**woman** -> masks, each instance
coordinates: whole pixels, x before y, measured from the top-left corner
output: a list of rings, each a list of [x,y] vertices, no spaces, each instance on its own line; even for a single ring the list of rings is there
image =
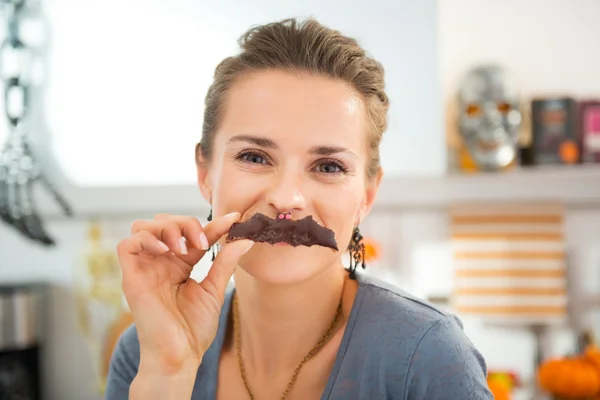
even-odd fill
[[[452,399],[492,399],[486,384],[486,363],[464,334],[459,320],[384,283],[344,267],[341,256],[345,248],[360,260],[360,235],[356,229],[372,208],[382,174],[378,149],[386,124],[388,101],[384,88],[384,72],[379,63],[368,57],[355,41],[310,20],[303,23],[288,20],[251,29],[241,40],[242,54],[224,60],[218,67],[206,98],[203,135],[196,152],[199,188],[212,208],[210,222],[203,227],[195,217],[160,215],[153,220],[133,223],[131,236],[119,245],[124,291],[135,322],[120,339],[112,359],[107,391],[107,400],[194,399]],[[319,246],[272,245],[241,240],[225,243],[224,238],[233,223],[247,220],[258,212],[274,218],[289,214],[294,220],[309,216],[334,232],[340,252]],[[206,277],[201,283],[188,279],[193,267],[216,242],[222,244]],[[226,289],[233,275],[236,289]]]

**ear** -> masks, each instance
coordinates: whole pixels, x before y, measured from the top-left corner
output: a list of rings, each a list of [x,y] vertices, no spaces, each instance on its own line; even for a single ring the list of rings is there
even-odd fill
[[[200,144],[198,143],[195,150],[195,155],[197,170],[197,182],[203,197],[210,204],[212,197],[212,187],[210,183],[209,177],[209,173],[208,164],[203,155],[201,149]]]
[[[356,221],[359,223],[365,219],[371,211],[372,207],[373,207],[383,174],[383,171],[380,167],[376,175],[370,178],[367,178],[367,183],[365,196],[363,204],[359,212],[359,221]]]

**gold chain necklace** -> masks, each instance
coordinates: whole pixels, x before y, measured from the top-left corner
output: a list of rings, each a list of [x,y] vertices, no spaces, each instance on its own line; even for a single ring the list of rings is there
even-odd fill
[[[294,384],[303,365],[313,357],[325,344],[331,335],[340,317],[342,308],[341,302],[340,302],[333,320],[329,328],[325,334],[297,366],[281,398],[281,400],[285,400]],[[241,354],[241,344],[239,324],[238,307],[237,296],[234,295],[233,300],[233,313],[234,331],[236,350],[238,363],[243,381],[251,400],[255,398],[248,384],[246,375],[245,368]]]

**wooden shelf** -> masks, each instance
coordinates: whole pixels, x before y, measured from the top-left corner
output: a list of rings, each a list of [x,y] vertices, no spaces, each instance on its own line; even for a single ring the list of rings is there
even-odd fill
[[[202,196],[198,187],[194,185],[162,185],[158,186],[140,186],[80,187],[64,186],[59,189],[61,193],[71,205],[75,213],[74,219],[88,219],[94,217],[107,219],[114,218],[148,218],[160,213],[168,213],[203,216],[208,215],[209,206]],[[53,200],[43,191],[36,192],[39,203],[40,214],[47,219],[67,219]]]
[[[443,208],[453,203],[480,202],[497,202],[520,201],[525,202],[548,201],[561,201],[568,207],[600,207],[600,165],[588,166],[548,167],[520,169],[502,173],[482,173],[434,177],[412,178],[394,177],[383,183],[378,196],[378,205],[379,209],[410,208]]]
[[[482,201],[496,202],[519,201],[559,201],[570,207],[600,207],[600,165],[588,166],[554,167],[520,169],[502,173],[483,173],[464,175],[450,175],[442,177],[411,177],[391,176],[383,179],[374,211],[401,211],[407,209],[442,209],[453,203],[477,202]],[[73,206],[79,219],[97,215],[104,218],[141,215],[150,216],[161,212],[205,215],[208,211],[208,206],[195,185],[176,185],[172,186],[106,187],[62,187],[61,191]],[[56,204],[41,191],[38,195],[41,214],[48,218],[63,218]]]

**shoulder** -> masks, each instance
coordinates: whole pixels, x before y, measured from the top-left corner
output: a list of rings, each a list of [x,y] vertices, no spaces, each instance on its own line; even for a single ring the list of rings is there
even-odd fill
[[[417,340],[421,339],[429,330],[437,324],[455,324],[460,331],[463,327],[462,322],[454,315],[424,300],[412,295],[389,283],[361,273],[357,278],[359,282],[359,286],[357,306],[361,308],[357,311],[361,320],[368,319],[379,332],[387,333],[402,331],[404,341],[408,336]]]
[[[108,373],[106,391],[106,399],[116,400],[119,399],[127,399],[131,383],[137,374],[140,358],[140,347],[136,327],[132,323],[123,333],[118,340],[112,355]]]
[[[137,370],[140,358],[140,348],[137,330],[135,324],[132,324],[125,330],[119,339],[113,355],[113,361],[118,362],[122,362],[129,366],[135,366]]]
[[[362,297],[359,302],[354,330],[358,335],[357,339],[367,345],[384,360],[388,373],[404,384],[403,388],[407,399],[440,399],[451,398],[488,399],[492,398],[487,388],[486,377],[487,371],[484,359],[463,331],[463,324],[458,317],[424,300],[418,298],[390,284],[369,276],[361,275],[359,281],[361,288],[358,295]]]
[[[413,352],[422,340],[437,335],[446,335],[448,340],[465,340],[462,321],[454,315],[424,300],[412,295],[389,283],[367,275],[362,274],[357,276],[359,283],[359,291],[357,292],[355,334],[363,336],[373,345],[382,347],[385,352],[400,352],[404,354]]]

